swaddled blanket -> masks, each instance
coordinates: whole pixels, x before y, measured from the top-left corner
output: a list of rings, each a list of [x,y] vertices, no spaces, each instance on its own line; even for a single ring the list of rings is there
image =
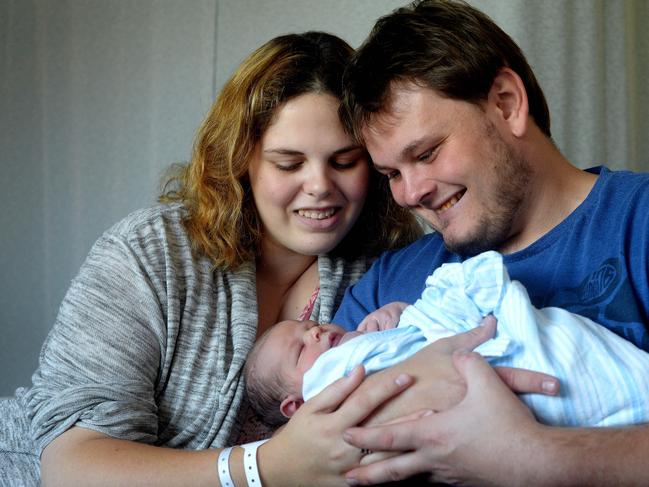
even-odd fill
[[[368,374],[387,367],[405,359],[435,340],[475,328],[487,314],[494,314],[498,321],[497,336],[476,349],[494,365],[518,367],[544,372],[561,379],[561,396],[557,397],[527,394],[520,397],[542,423],[561,426],[614,426],[649,422],[649,408],[645,408],[649,395],[649,355],[629,342],[589,319],[558,308],[534,308],[525,289],[518,281],[511,281],[499,253],[487,252],[460,263],[444,264],[428,278],[421,298],[404,310],[397,328],[362,335],[324,353],[304,376],[303,393],[305,399],[312,397],[328,384],[348,373],[356,364],[363,364]]]

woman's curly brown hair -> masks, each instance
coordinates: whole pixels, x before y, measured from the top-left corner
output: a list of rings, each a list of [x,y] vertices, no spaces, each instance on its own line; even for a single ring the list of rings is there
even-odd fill
[[[181,201],[189,212],[185,224],[196,251],[205,254],[217,268],[232,269],[256,257],[261,235],[261,222],[254,204],[248,178],[249,163],[262,136],[271,123],[278,107],[289,100],[305,93],[327,93],[341,100],[343,72],[353,52],[352,48],[338,37],[322,32],[308,32],[277,37],[264,44],[245,59],[231,78],[227,81],[197,133],[190,162],[174,168],[165,185],[160,200],[164,202]],[[352,258],[359,255],[376,255],[383,250],[407,244],[420,234],[420,228],[411,214],[393,203],[385,179],[372,171],[367,198],[362,212],[353,228],[331,254]]]

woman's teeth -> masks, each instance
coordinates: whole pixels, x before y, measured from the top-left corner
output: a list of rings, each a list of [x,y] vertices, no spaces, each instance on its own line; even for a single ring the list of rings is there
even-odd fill
[[[301,216],[306,218],[320,220],[325,219],[330,217],[337,211],[333,208],[325,210],[298,210],[297,213]]]

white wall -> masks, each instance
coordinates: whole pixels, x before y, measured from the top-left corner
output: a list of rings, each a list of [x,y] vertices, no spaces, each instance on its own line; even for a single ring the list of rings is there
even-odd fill
[[[74,277],[92,243],[104,229],[131,211],[154,202],[163,169],[173,162],[188,159],[193,135],[215,93],[246,54],[274,35],[317,28],[339,34],[356,47],[377,18],[406,0],[164,0],[5,0],[0,3],[0,32],[4,40],[0,55],[0,164],[3,182],[0,193],[0,268],[4,279],[0,285],[0,395],[10,394],[15,387],[27,384],[36,365],[38,352],[70,280]],[[642,0],[476,0],[472,3],[488,12],[522,45],[537,73],[551,105],[555,138],[560,148],[581,167],[599,164],[649,170],[649,36],[643,32],[649,20],[649,2]]]
[[[4,41],[0,56],[1,75],[0,114],[0,158],[3,184],[0,193],[0,266],[3,278],[0,294],[0,395],[12,392],[15,387],[29,382],[42,343],[65,292],[93,242],[105,228],[129,212],[154,201],[161,172],[171,162],[188,159],[193,133],[212,100],[214,79],[216,0],[192,0],[192,10],[176,0],[99,0],[47,1],[5,0],[0,3],[0,30]]]

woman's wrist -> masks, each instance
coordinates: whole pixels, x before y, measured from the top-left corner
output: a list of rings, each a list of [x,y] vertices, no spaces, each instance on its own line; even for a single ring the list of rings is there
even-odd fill
[[[277,485],[268,479],[274,475],[267,469],[262,475],[262,469],[259,465],[260,450],[267,440],[244,444],[223,449],[220,453],[217,460],[216,465],[220,483],[222,487],[246,486],[251,487],[271,487]],[[272,462],[267,462],[267,465],[272,465]]]
[[[270,439],[269,441],[259,447],[257,454],[257,460],[259,472],[264,487],[272,487],[281,485],[281,479],[277,479],[276,461],[273,457],[275,443]]]
[[[277,438],[273,437],[257,449],[257,463],[263,487],[270,487],[289,486],[293,484],[294,476],[290,476],[284,475],[290,472],[296,474],[295,470],[291,469],[290,465],[283,463],[286,459],[285,455],[277,455],[278,451],[283,450],[277,446]]]
[[[217,468],[220,484],[221,487],[235,487],[236,484],[234,482],[231,475],[229,463],[231,454],[234,447],[227,447],[222,450],[219,455],[217,461]]]
[[[242,445],[244,452],[244,456],[243,460],[244,470],[246,476],[248,487],[262,487],[262,484],[259,471],[257,458],[258,448],[268,440],[260,440]]]

